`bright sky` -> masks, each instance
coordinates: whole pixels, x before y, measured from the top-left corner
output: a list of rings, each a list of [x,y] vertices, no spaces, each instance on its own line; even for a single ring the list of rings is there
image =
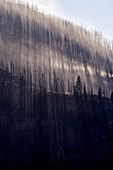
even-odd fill
[[[96,28],[96,30],[101,31],[102,31],[103,35],[110,40],[113,40],[113,0],[24,0],[27,1],[31,4],[35,4],[39,9],[45,13],[50,13],[50,14],[58,16],[68,20],[73,21],[76,25],[76,23],[81,25],[81,24],[85,26],[89,29],[90,28]]]

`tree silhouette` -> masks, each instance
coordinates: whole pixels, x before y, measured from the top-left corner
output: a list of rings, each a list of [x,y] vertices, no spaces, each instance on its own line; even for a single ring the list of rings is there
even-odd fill
[[[98,93],[98,98],[101,99],[102,97],[102,90],[99,86]]]
[[[78,76],[76,84],[76,90],[75,88],[77,96],[80,96],[82,93],[82,84],[80,76]]]
[[[112,90],[111,97],[111,102],[113,105],[113,92]]]
[[[85,82],[84,85],[83,90],[85,96],[87,94]]]

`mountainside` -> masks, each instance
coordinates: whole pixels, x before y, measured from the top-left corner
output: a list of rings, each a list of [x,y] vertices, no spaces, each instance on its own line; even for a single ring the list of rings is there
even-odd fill
[[[96,169],[108,170],[113,168],[113,82],[113,49],[112,44],[103,38],[101,34],[96,31],[92,32],[62,19],[40,13],[36,8],[20,3],[13,3],[0,0],[0,169],[20,169],[33,170],[42,169],[57,170],[70,169],[91,170]]]
[[[98,96],[85,94],[80,96],[76,96],[57,92],[55,94],[52,89],[48,94],[44,86],[40,86],[40,89],[38,91],[34,88],[32,89],[30,84],[21,77],[15,77],[6,71],[0,70],[0,169],[21,169],[19,168],[27,169],[38,169],[40,170],[44,168],[61,170],[66,169],[78,169],[82,170],[99,169],[104,169],[106,170],[113,167],[112,161],[113,157],[113,104],[109,99],[105,98],[99,98]]]
[[[18,74],[23,70],[27,70],[27,66],[31,70],[32,78],[33,82],[38,81],[35,83],[39,84],[39,79],[35,80],[35,72],[39,72],[39,69],[44,74],[46,81],[46,86],[48,90],[55,87],[54,82],[56,79],[60,85],[62,80],[64,81],[65,87],[65,92],[72,93],[73,89],[73,83],[75,83],[78,74],[86,85],[87,89],[93,88],[94,93],[97,93],[98,87],[100,86],[106,94],[106,96],[110,96],[113,84],[112,78],[113,76],[112,72],[113,68],[113,51],[110,43],[102,37],[101,33],[88,31],[86,29],[76,25],[64,20],[42,14],[35,9],[28,6],[26,8],[24,5],[2,1],[0,3],[0,48],[1,68],[8,66],[11,73],[11,65],[10,63],[14,64],[14,74]]]

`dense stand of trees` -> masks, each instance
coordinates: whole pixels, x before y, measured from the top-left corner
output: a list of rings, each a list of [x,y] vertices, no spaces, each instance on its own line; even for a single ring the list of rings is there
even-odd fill
[[[102,86],[100,87],[108,90],[108,97],[112,89],[112,55],[112,49],[110,44],[101,37],[103,36],[96,31],[92,33],[83,28],[78,26],[74,26],[73,24],[63,20],[50,16],[46,16],[38,12],[34,8],[30,9],[28,4],[25,8],[20,2],[19,4],[1,1],[0,4],[0,30],[1,38],[2,50],[0,54],[1,62],[1,68],[8,67],[9,71],[16,75],[25,68],[27,70],[28,64],[31,69],[32,79],[33,84],[35,81],[35,70],[41,70],[45,77],[46,85],[49,91],[53,86],[53,89],[57,88],[54,79],[57,80],[57,85],[64,83],[65,88],[64,91],[68,93],[73,93],[73,81],[75,82],[78,75],[79,74],[81,78],[85,83],[85,85],[89,90],[92,85],[94,93],[98,93],[98,86]],[[71,31],[74,34],[71,37]],[[39,81],[38,77],[37,79],[38,83]]]
[[[5,163],[0,160],[0,164],[7,165],[14,168],[17,167],[32,168],[36,169],[48,167],[52,169],[56,167],[60,169],[84,168],[91,169],[95,166],[102,167],[101,162],[112,164],[112,160],[113,150],[111,146],[113,142],[112,127],[113,94],[112,89],[113,82],[112,78],[113,50],[110,44],[103,39],[101,34],[96,31],[93,33],[79,26],[75,26],[71,23],[51,16],[46,16],[36,11],[35,8],[30,9],[28,4],[26,7],[20,3],[19,4],[7,2],[0,0],[0,7],[0,88],[0,155],[6,155]],[[111,96],[111,101],[104,97]],[[106,155],[109,160],[106,159]],[[99,96],[94,95],[95,93]]]
[[[7,71],[0,69],[0,140],[0,152],[6,156],[5,164],[3,161],[3,168],[6,164],[6,166],[17,168],[18,166],[26,168],[36,169],[40,169],[49,167],[51,169],[55,168],[62,169],[71,169],[76,167],[81,168],[87,166],[91,166],[90,163],[94,163],[96,160],[101,161],[95,154],[103,154],[102,149],[104,152],[104,154],[112,155],[112,148],[111,146],[113,138],[112,135],[111,122],[113,104],[112,103],[112,93],[111,96],[111,101],[103,97],[102,96],[102,90],[99,86],[98,92],[98,96],[93,95],[93,88],[90,93],[81,80],[80,76],[77,77],[75,84],[73,84],[73,94],[64,94],[64,82],[62,81],[60,86],[58,78],[54,77],[55,84],[54,82],[55,87],[51,87],[49,93],[46,88],[46,83],[44,74],[39,70],[35,72],[35,83],[32,82],[32,78],[30,66],[26,69],[28,70],[24,69],[18,76],[13,75],[13,70],[12,74]],[[37,76],[39,81],[37,86]],[[110,109],[106,110],[109,106]],[[1,166],[2,159],[0,165]],[[11,164],[13,161],[13,165]]]
[[[7,155],[5,164],[12,167],[11,162],[16,164],[12,166],[28,167],[27,166],[34,168],[53,166],[60,169],[67,168],[67,164],[69,169],[72,164],[77,167],[79,163],[82,159],[83,165],[87,170],[88,162],[92,162],[90,160],[91,152],[97,152],[95,146],[100,147],[100,143],[97,141],[102,141],[100,134],[105,135],[105,144],[108,150],[105,150],[109,155],[112,136],[108,126],[107,119],[103,120],[103,127],[99,120],[105,117],[101,114],[105,114],[105,106],[101,106],[103,99],[102,97],[111,96],[111,103],[110,107],[112,107],[113,100],[112,102],[113,95],[108,93],[112,90],[112,77],[112,60],[111,62],[112,50],[107,45],[103,46],[99,38],[99,34],[97,33],[92,37],[91,33],[80,27],[75,27],[66,21],[50,17],[49,18],[49,22],[45,16],[35,11],[31,12],[31,9],[16,5],[17,11],[13,9],[13,4],[9,3],[5,7],[4,3],[0,3],[0,33],[1,37],[0,64],[0,137],[0,153],[3,153]],[[93,129],[97,128],[94,137],[90,137],[90,120],[96,120],[92,122]],[[100,76],[102,75],[101,69],[106,73],[105,77]],[[103,110],[98,115],[97,112],[99,108]],[[101,132],[100,130],[100,126],[105,129]],[[106,85],[109,79],[110,86]],[[72,38],[70,32],[74,32]],[[59,23],[59,29],[57,29],[57,24]],[[99,48],[95,47],[97,42]],[[92,156],[93,161],[97,159]],[[98,97],[94,96],[97,92]]]

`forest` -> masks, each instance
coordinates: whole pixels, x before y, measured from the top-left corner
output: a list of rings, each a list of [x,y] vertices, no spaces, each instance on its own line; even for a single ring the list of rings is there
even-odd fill
[[[60,18],[40,13],[36,7],[20,2],[0,0],[0,168],[3,169],[38,169],[57,169],[55,170],[72,169],[88,170],[91,169],[110,169],[113,165],[113,79],[113,44],[107,40],[97,31],[92,32],[83,27],[74,24]]]
[[[0,167],[4,169],[18,169],[22,168],[27,169],[40,169],[44,168],[53,169],[91,169],[96,168],[105,169],[112,166],[113,144],[113,93],[111,96],[111,100],[103,96],[101,88],[98,89],[98,95],[93,95],[93,88],[89,94],[85,86],[82,82],[80,76],[78,76],[75,85],[73,85],[73,94],[64,94],[64,84],[62,81],[62,92],[59,92],[59,88],[56,81],[56,92],[52,89],[48,92],[45,87],[45,82],[44,75],[40,72],[40,86],[36,89],[36,84],[32,84],[30,78],[26,82],[22,75],[16,77],[7,71],[0,70],[0,141]]]
[[[73,93],[73,84],[76,81],[78,74],[86,85],[86,86],[90,91],[92,86],[94,93],[97,94],[98,92],[98,87],[101,86],[102,90],[105,91],[106,97],[110,97],[112,89],[113,84],[112,83],[113,76],[112,71],[113,59],[112,61],[113,56],[112,43],[103,38],[101,34],[96,31],[94,33],[86,30],[86,29],[76,25],[75,26],[67,21],[56,18],[53,16],[46,16],[37,11],[34,7],[30,8],[28,4],[25,6],[21,3],[18,4],[4,1],[0,3],[0,36],[1,34],[0,43],[1,49],[0,56],[0,68],[4,69],[8,68],[10,74],[13,68],[13,74],[18,75],[26,70],[27,74],[27,66],[31,70],[32,78],[32,83],[36,82],[38,86],[40,79],[35,80],[35,72],[42,72],[45,78],[47,91],[55,87],[54,82],[54,78],[58,80],[58,84],[62,84],[62,81],[64,81],[65,87],[64,89],[66,93]]]

